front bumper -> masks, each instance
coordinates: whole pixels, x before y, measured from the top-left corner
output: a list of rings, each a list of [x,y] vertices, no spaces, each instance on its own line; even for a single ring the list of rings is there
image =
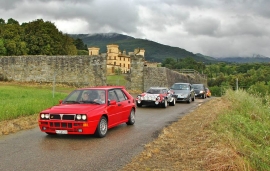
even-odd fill
[[[138,104],[145,105],[156,105],[156,106],[164,103],[164,101],[159,101],[145,100],[136,100],[137,105]]]
[[[55,121],[49,120],[39,120],[39,127],[42,132],[57,134],[57,133],[62,134],[94,134],[98,121],[82,122],[72,121],[74,122],[69,121],[53,120]]]
[[[189,100],[188,96],[178,95],[173,95],[173,96],[176,100],[178,102],[185,102]]]

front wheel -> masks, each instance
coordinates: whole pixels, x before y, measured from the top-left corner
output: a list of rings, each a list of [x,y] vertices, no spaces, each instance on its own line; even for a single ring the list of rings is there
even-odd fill
[[[128,125],[133,125],[135,122],[135,113],[134,109],[132,109],[129,116],[128,120],[129,121],[125,123]]]
[[[105,116],[102,116],[96,129],[95,134],[97,137],[102,138],[106,136],[108,130],[108,126],[107,119]]]
[[[193,96],[192,100],[194,103],[195,99],[195,96]]]
[[[163,108],[167,108],[168,104],[167,99],[165,99],[163,104],[162,105]]]
[[[172,102],[169,102],[170,107],[171,106],[175,106],[176,102],[175,98],[174,97]]]
[[[191,96],[189,96],[187,102],[187,103],[191,103]]]

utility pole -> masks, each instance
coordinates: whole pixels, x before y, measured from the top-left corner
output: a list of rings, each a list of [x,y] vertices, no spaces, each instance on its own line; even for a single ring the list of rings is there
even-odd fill
[[[236,89],[238,92],[238,78],[236,78]]]

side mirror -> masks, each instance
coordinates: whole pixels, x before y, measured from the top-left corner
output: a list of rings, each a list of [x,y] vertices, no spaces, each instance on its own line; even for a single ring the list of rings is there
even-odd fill
[[[110,100],[109,103],[109,105],[116,105],[116,100]]]
[[[63,100],[59,100],[59,104],[62,104]]]

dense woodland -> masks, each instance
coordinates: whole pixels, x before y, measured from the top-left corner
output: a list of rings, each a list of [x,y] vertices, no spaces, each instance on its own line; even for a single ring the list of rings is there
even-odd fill
[[[85,51],[88,55],[87,47],[81,39],[74,39],[66,34],[64,34],[58,30],[54,24],[48,21],[45,22],[41,19],[36,20],[28,23],[22,23],[20,26],[19,22],[11,18],[6,22],[4,19],[0,18],[0,56],[9,56],[32,55],[76,55],[84,52]]]
[[[172,46],[170,51],[167,46],[146,40],[143,41],[143,42],[147,42],[142,45],[142,40],[117,34],[111,41],[119,41],[121,47],[128,44],[127,42],[134,41],[138,43],[137,45],[148,47],[148,43],[150,48],[146,48],[146,52],[151,52],[151,49],[159,49],[160,51],[153,50],[153,54],[162,54],[162,50],[168,53],[162,56],[162,66],[171,69],[194,69],[208,76],[208,83],[213,95],[221,95],[226,88],[238,89],[236,88],[245,89],[253,93],[258,92],[264,94],[270,92],[270,63],[239,63],[215,62],[211,63],[212,60],[205,61],[205,58],[193,54],[182,49],[173,47]],[[10,56],[33,55],[87,55],[88,53],[87,47],[89,44],[93,45],[97,42],[104,46],[108,43],[108,39],[104,40],[104,37],[98,37],[101,35],[96,35],[93,40],[86,39],[85,35],[81,35],[73,36],[65,34],[58,30],[54,24],[48,21],[45,22],[41,19],[26,23],[19,24],[19,22],[11,18],[6,21],[0,18],[0,56]],[[168,52],[171,52],[171,49],[174,54],[182,54],[182,57],[172,57]],[[134,43],[133,47],[129,47],[131,52],[134,49]]]
[[[212,64],[205,64],[202,62],[198,62],[191,58],[188,57],[183,59],[179,60],[172,58],[168,58],[163,61],[161,66],[173,69],[194,69],[207,76],[208,80],[208,85],[211,90],[213,95],[220,96],[228,88],[235,89],[233,90],[240,89],[244,89],[252,93],[258,93],[262,95],[268,94],[270,91],[270,63],[227,63],[223,62]]]

